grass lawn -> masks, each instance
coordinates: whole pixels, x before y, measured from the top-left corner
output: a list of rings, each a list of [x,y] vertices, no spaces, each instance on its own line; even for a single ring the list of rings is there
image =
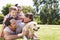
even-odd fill
[[[37,35],[39,40],[60,40],[60,25],[40,25],[40,29],[36,32]],[[0,27],[1,29],[1,24]],[[20,39],[16,39],[19,40],[20,40]],[[1,38],[0,40],[2,40]],[[21,39],[21,40],[22,40],[23,39]]]

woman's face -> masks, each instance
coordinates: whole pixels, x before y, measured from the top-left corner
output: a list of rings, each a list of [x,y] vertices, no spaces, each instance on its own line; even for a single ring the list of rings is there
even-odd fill
[[[25,17],[24,20],[25,24],[26,23],[30,21],[32,20],[28,18],[30,17]]]
[[[16,24],[17,26],[16,21],[15,19],[11,19],[10,22],[11,24],[10,25],[13,30],[15,30],[17,28]]]

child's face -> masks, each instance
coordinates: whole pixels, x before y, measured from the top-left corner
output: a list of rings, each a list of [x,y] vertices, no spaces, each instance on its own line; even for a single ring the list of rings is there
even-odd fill
[[[11,10],[10,15],[14,18],[15,18],[17,14],[17,10]]]
[[[20,13],[21,12],[21,8],[18,8],[18,11],[16,12]]]

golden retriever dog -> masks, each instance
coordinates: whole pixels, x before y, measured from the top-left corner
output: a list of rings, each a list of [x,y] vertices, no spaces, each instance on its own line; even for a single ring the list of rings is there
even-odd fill
[[[24,26],[23,31],[25,31],[25,33],[24,40],[28,40],[29,37],[31,40],[37,40],[36,37],[36,35],[34,34],[36,30],[37,32],[40,27],[38,27],[37,23],[33,21],[32,21],[28,23]]]

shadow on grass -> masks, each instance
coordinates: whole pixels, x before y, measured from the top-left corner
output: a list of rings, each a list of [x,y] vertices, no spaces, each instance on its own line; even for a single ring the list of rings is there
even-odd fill
[[[6,40],[4,38],[0,38],[0,40]]]

